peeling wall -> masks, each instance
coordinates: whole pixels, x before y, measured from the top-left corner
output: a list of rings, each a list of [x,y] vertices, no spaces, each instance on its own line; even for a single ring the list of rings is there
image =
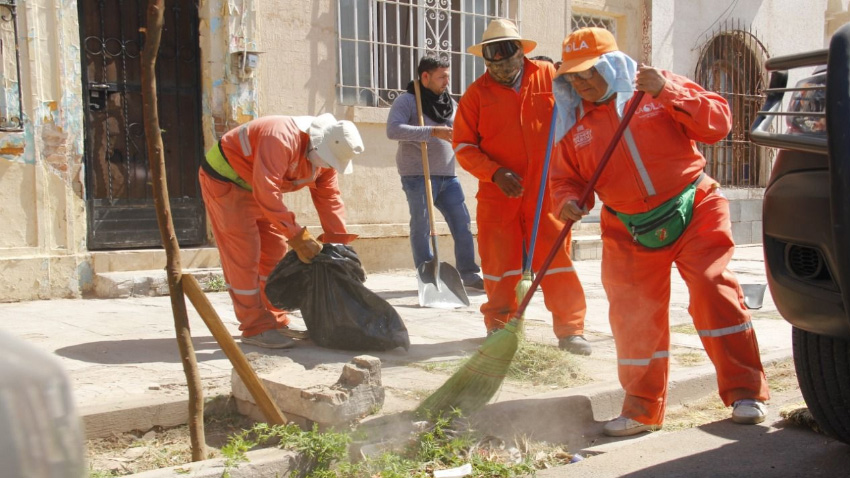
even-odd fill
[[[19,3],[17,11],[20,59],[20,78],[24,131],[0,133],[0,199],[4,221],[15,226],[0,230],[0,295],[1,301],[37,298],[75,297],[80,295],[79,264],[85,261],[85,211],[82,167],[83,133],[79,38],[76,1],[41,0]]]
[[[340,179],[352,230],[366,238],[404,235],[409,216],[394,161],[397,144],[385,137],[387,109],[352,107],[336,104],[337,64],[336,0],[297,1],[287,0],[204,0],[199,2],[204,149],[212,147],[223,132],[263,114],[314,115],[329,112],[358,123],[367,151],[356,159],[354,174]],[[83,167],[84,119],[78,14],[76,0],[24,0],[18,8],[22,106],[25,120],[23,132],[0,134],[0,214],[10,226],[0,231],[0,301],[77,296],[92,283],[92,260],[86,247],[85,172]],[[823,46],[827,2],[832,6],[830,20],[834,25],[848,17],[846,1],[812,0],[802,12],[796,0],[765,0],[753,2],[712,1],[638,0],[571,0],[556,2],[525,0],[522,4],[520,27],[524,35],[539,42],[534,53],[559,58],[562,38],[569,31],[571,13],[603,14],[617,19],[619,46],[636,58],[651,56],[655,65],[688,75],[693,72],[701,39],[719,18],[740,18],[758,28],[772,56]],[[307,191],[287,195],[286,201],[306,226],[319,224]],[[240,52],[260,52],[258,70],[243,72],[235,60]],[[474,214],[477,180],[458,169],[470,209]]]

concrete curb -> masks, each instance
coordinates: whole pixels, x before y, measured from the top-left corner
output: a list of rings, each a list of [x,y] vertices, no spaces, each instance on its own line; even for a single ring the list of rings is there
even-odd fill
[[[268,448],[247,453],[248,461],[226,470],[223,458],[219,458],[202,461],[129,475],[135,478],[221,478],[224,472],[228,470],[230,478],[278,478],[289,475],[291,471],[299,470],[299,454],[275,448]]]
[[[590,438],[603,436],[602,429],[605,422],[618,416],[621,410],[624,393],[619,383],[606,382],[546,393],[523,399],[493,403],[472,417],[480,432],[505,438],[524,436],[536,441],[545,441],[565,444],[569,450],[578,450],[586,448]],[[703,398],[717,392],[716,371],[711,363],[697,367],[675,370],[670,374],[668,389],[668,410]],[[762,359],[764,367],[791,358],[791,349],[768,353]]]
[[[508,439],[515,437],[526,437],[531,440],[562,444],[569,450],[584,451],[601,436],[603,423],[619,415],[624,394],[618,383],[608,382],[550,392],[527,398],[493,403],[473,415],[471,419],[479,432]],[[668,408],[674,408],[716,393],[716,374],[712,364],[677,370],[670,374],[668,394]],[[232,478],[250,477],[269,478],[283,476],[298,467],[298,454],[277,449],[264,449],[248,453],[249,461],[230,471]],[[195,478],[219,478],[225,469],[222,458],[130,475],[135,478],[177,478],[189,476]],[[791,358],[791,349],[772,352],[762,357],[764,367]],[[97,424],[100,416],[110,417],[110,425],[115,426],[115,413],[84,417],[85,425],[95,424],[99,428],[106,426]],[[151,411],[123,410],[130,416],[152,416]],[[184,401],[167,402],[170,409]],[[144,409],[158,405],[149,403]],[[552,426],[556,422],[563,426]]]

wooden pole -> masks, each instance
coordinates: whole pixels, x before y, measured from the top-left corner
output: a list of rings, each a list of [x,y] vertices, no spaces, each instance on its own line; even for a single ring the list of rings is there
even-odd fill
[[[182,287],[182,270],[179,247],[172,221],[166,175],[163,146],[158,115],[156,83],[156,61],[163,28],[164,0],[149,0],[146,19],[146,26],[143,30],[146,36],[141,59],[141,90],[143,101],[144,124],[152,181],[153,194],[157,218],[163,245],[167,258],[166,271],[178,346],[183,367],[186,376],[189,396],[189,414],[188,421],[193,461],[200,461],[206,459],[206,452],[203,416],[203,392],[192,342],[187,312]]]
[[[186,274],[183,278],[183,290],[209,329],[247,388],[265,417],[268,423],[276,425],[286,424],[287,420],[277,405],[271,398],[267,391],[247,360],[242,351],[236,343],[204,293],[200,285],[194,277]]]

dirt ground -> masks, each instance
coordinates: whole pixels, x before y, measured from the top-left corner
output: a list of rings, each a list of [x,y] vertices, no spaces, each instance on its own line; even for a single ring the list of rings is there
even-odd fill
[[[182,426],[169,429],[156,429],[143,433],[127,433],[104,439],[88,440],[87,445],[87,456],[91,478],[102,478],[123,476],[150,470],[188,463],[191,457],[188,428]],[[219,450],[227,441],[228,437],[252,426],[253,422],[235,412],[235,407],[226,399],[222,399],[208,410],[212,410],[205,421],[205,432],[209,458],[221,456]],[[695,427],[711,422],[728,418],[730,412],[714,393],[705,399],[668,411],[665,421],[664,430],[669,431]],[[772,393],[771,407],[779,407],[784,410],[804,408],[805,404],[793,401],[790,397],[797,397],[799,393],[793,363],[790,359],[765,367]]]

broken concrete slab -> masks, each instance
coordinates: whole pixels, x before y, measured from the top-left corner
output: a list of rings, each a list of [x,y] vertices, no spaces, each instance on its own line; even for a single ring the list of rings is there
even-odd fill
[[[309,369],[287,357],[248,354],[248,358],[266,389],[287,419],[306,429],[316,424],[323,428],[351,423],[365,416],[376,413],[383,407],[385,391],[381,381],[381,360],[375,357],[366,355],[355,356],[348,364],[325,364]],[[239,412],[259,421],[266,421],[241,378],[234,372],[232,376],[232,388]]]

